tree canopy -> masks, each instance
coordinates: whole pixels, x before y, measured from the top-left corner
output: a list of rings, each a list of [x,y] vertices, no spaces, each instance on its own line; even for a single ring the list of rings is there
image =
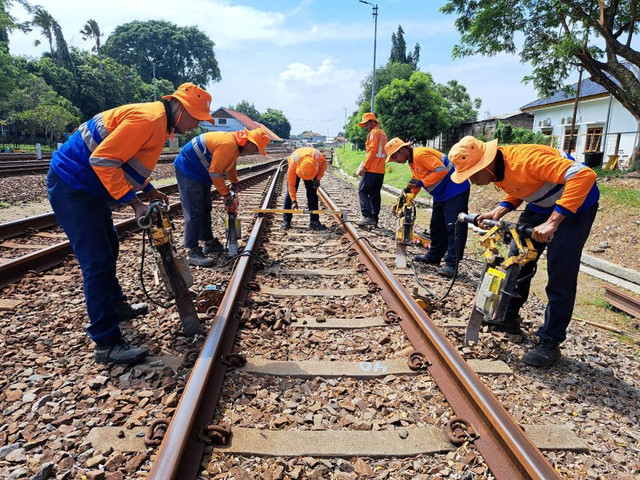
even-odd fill
[[[221,80],[220,72],[214,51],[214,42],[196,27],[180,27],[168,21],[151,20],[147,21],[135,21],[118,26],[107,39],[102,48],[102,52],[124,65],[134,68],[146,83],[153,80],[153,67],[154,61],[156,66],[155,73],[157,78],[167,79],[177,86],[187,81],[202,85]]]
[[[632,39],[640,29],[638,0],[607,1],[599,0],[526,0],[515,2],[508,0],[449,0],[441,11],[457,15],[455,26],[461,34],[461,43],[454,48],[453,57],[462,57],[476,54],[493,55],[503,52],[518,53],[522,61],[531,63],[533,71],[525,80],[532,81],[541,94],[547,96],[561,89],[568,76],[578,67],[582,67],[591,75],[591,79],[606,88],[617,99],[640,121],[640,80],[631,70],[630,65],[640,65],[640,52],[632,48]]]
[[[417,42],[412,53],[407,53],[406,42],[404,38],[404,31],[400,24],[398,27],[397,33],[393,33],[391,38],[392,44],[391,51],[389,59],[389,63],[394,63],[394,62],[406,64],[411,64],[415,71],[418,67],[420,52],[420,46]]]
[[[260,116],[260,121],[275,133],[282,138],[287,139],[290,137],[291,126],[290,123],[281,110],[267,108],[266,112]]]
[[[235,111],[246,115],[250,118],[255,121],[260,121],[261,114],[252,102],[251,105],[248,100],[243,99],[242,101],[238,103],[235,107],[233,106],[228,107]]]

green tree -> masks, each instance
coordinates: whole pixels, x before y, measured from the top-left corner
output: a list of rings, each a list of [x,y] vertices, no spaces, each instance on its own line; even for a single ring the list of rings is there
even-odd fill
[[[13,59],[7,50],[6,43],[4,42],[0,42],[0,98],[7,98],[9,94],[16,86],[15,81],[19,72],[14,65]]]
[[[233,106],[228,107],[235,111],[246,115],[253,120],[260,122],[262,115],[257,109],[253,103],[249,104],[248,100],[243,100],[238,103],[235,107]]]
[[[82,36],[83,40],[91,39],[95,39],[95,44],[92,48],[91,51],[96,53],[100,53],[101,44],[101,40],[100,40],[103,35],[100,30],[98,23],[94,20],[90,18],[85,24],[83,28],[80,32]]]
[[[552,137],[539,133],[535,133],[531,130],[520,127],[514,127],[511,125],[498,121],[498,126],[494,133],[494,138],[498,138],[501,144],[537,144],[550,145]]]
[[[437,85],[438,90],[448,103],[448,112],[449,122],[452,127],[457,127],[463,123],[477,120],[478,112],[482,102],[480,98],[472,100],[467,91],[466,87],[456,80],[452,80],[444,84]]]
[[[447,111],[449,104],[439,91],[438,86],[429,73],[415,72],[409,80],[397,79],[378,93],[376,100],[378,107],[378,113],[389,138],[397,136],[407,141],[414,141],[423,142],[434,137],[448,129],[450,125]]]
[[[108,38],[102,48],[102,52],[124,65],[134,68],[147,84],[153,81],[153,62],[156,62],[156,77],[166,79],[177,85],[188,81],[202,85],[220,80],[221,76],[214,52],[214,42],[196,27],[180,27],[168,21],[151,20],[147,21],[135,21],[118,26]]]
[[[31,24],[39,29],[41,34],[45,37],[49,44],[50,52],[52,58],[55,54],[54,45],[53,46],[54,38],[54,25],[57,23],[53,17],[48,11],[38,5],[33,12],[33,17]],[[37,39],[33,42],[35,46],[39,46],[41,41]]]
[[[461,35],[461,43],[454,48],[453,57],[462,57],[476,54],[493,55],[503,52],[519,53],[522,61],[531,63],[534,71],[524,79],[532,82],[542,95],[549,95],[561,88],[569,75],[577,66],[582,67],[591,75],[591,79],[606,88],[640,122],[640,81],[628,65],[640,65],[640,52],[632,48],[632,38],[640,29],[640,13],[637,0],[609,0],[524,0],[516,3],[511,0],[449,0],[441,11],[458,16],[454,24]],[[640,145],[635,150],[635,157],[640,160]],[[518,49],[521,38],[523,43]]]
[[[60,105],[40,104],[34,108],[14,114],[11,120],[16,122],[29,134],[33,136],[43,136],[47,138],[50,144],[61,138],[63,133],[79,123],[79,118]]]
[[[9,9],[14,3],[21,5],[30,11],[32,7],[26,0],[0,0],[0,43],[5,43],[7,46],[9,42],[9,32],[15,29],[25,31],[29,31],[29,23],[22,23],[16,22],[15,18],[9,13]]]
[[[282,111],[270,108],[267,108],[266,112],[261,117],[260,121],[275,133],[282,138],[288,139],[290,135],[291,127],[290,123]]]
[[[420,46],[417,42],[412,53],[407,53],[407,49],[406,42],[404,38],[404,31],[399,24],[397,32],[392,34],[392,45],[388,64],[396,62],[401,63],[407,63],[413,65],[414,69],[415,70],[419,61],[420,51]]]

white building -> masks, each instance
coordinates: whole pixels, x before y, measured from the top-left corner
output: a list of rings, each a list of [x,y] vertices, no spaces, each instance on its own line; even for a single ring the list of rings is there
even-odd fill
[[[534,114],[533,131],[554,137],[554,145],[568,152],[571,147],[572,155],[579,161],[585,162],[585,153],[604,152],[604,162],[611,155],[619,154],[620,164],[625,165],[638,142],[638,123],[631,113],[603,87],[590,79],[582,81],[574,131],[572,136],[570,131],[575,100],[575,94],[569,95],[561,91],[548,98],[540,99],[523,106],[521,110]],[[574,93],[577,87],[577,83],[573,85]]]

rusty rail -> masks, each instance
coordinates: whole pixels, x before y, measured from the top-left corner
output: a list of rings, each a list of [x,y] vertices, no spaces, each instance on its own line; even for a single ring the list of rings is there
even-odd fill
[[[637,298],[621,290],[605,284],[604,286],[605,290],[605,300],[614,307],[636,318],[640,318],[640,300]]]
[[[427,359],[430,364],[427,369],[457,416],[471,425],[478,436],[474,442],[497,479],[560,479],[557,473],[496,398],[464,360],[377,255],[365,237],[360,236],[358,231],[347,221],[344,226],[370,276],[382,289],[380,293],[387,304],[400,319],[399,326],[405,331],[411,342]],[[338,208],[323,190],[319,188],[319,196],[330,210]]]
[[[198,439],[202,429],[211,422],[218,400],[226,368],[222,357],[231,351],[238,327],[238,319],[234,317],[234,311],[244,300],[248,291],[244,286],[251,274],[253,260],[250,255],[241,255],[238,261],[199,356],[192,370],[177,407],[148,476],[149,480],[189,479],[197,477],[205,444]],[[265,218],[257,217],[243,252],[255,252],[260,245]],[[285,162],[283,162],[274,175],[265,195],[262,207],[267,209],[275,199],[276,188],[281,176]]]
[[[72,253],[70,244],[67,240],[8,261],[0,265],[0,288],[17,281],[31,270],[43,271],[61,263],[67,255]],[[30,222],[34,222],[42,228],[56,225],[55,216],[51,213],[0,225],[0,239],[8,238],[3,235],[24,233],[29,228],[33,228]],[[261,168],[257,165],[239,169],[239,173],[244,174],[249,173],[249,175],[243,175],[240,179],[241,185],[259,180],[273,171],[273,164],[282,160],[278,160],[260,164]],[[140,230],[133,217],[121,221],[114,224],[119,233]],[[177,184],[162,186],[158,189],[167,194],[177,191]],[[171,212],[181,208],[180,202],[175,202],[170,205]],[[218,192],[213,189],[212,198],[216,198]]]

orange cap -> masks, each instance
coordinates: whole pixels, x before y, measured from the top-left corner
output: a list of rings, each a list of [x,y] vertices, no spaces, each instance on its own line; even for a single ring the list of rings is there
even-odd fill
[[[306,156],[301,159],[297,165],[296,170],[297,176],[304,180],[312,180],[317,175],[318,171],[318,165],[315,159],[309,156]]]
[[[368,121],[372,120],[376,122],[377,123],[379,123],[375,113],[369,112],[368,112],[363,115],[361,122],[359,124],[360,127],[363,127]]]
[[[172,94],[162,97],[168,100],[173,98],[179,101],[193,118],[202,121],[207,121],[215,125],[215,122],[210,113],[210,106],[212,99],[211,95],[201,88],[191,83],[184,83]]]
[[[488,142],[481,141],[472,136],[465,136],[451,148],[448,157],[455,168],[455,172],[451,174],[451,179],[456,183],[462,183],[471,176],[488,166],[495,158],[498,146],[498,139]]]
[[[257,128],[252,130],[248,130],[244,128],[248,140],[257,146],[259,151],[262,155],[266,155],[265,147],[270,143],[270,139],[266,133],[262,128]]]
[[[399,137],[395,137],[387,142],[384,147],[385,153],[387,157],[385,162],[394,162],[392,156],[400,150],[404,146],[410,147],[412,144],[412,142],[405,142],[401,139]]]

